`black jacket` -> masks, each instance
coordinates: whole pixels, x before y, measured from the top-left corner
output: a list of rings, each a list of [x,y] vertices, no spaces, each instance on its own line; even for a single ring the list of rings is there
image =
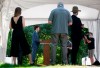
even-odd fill
[[[82,24],[80,18],[76,17],[78,16],[72,15],[72,19],[73,23],[71,27],[71,32],[72,36],[80,36],[78,37],[82,36]]]

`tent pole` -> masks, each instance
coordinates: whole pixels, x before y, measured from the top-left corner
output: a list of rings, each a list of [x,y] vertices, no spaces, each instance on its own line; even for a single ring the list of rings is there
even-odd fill
[[[97,20],[99,20],[100,13],[100,9],[98,15]]]
[[[99,30],[100,26],[100,21],[99,17],[100,15],[100,11],[99,11],[97,19],[97,23],[96,32],[96,51],[95,49],[96,53],[96,56],[99,61],[100,61],[100,52],[99,54],[100,50],[100,34]]]
[[[1,18],[2,19],[1,23],[2,21],[1,25],[2,37],[2,44],[1,48],[0,52],[1,50],[0,56],[0,60],[3,64],[5,61],[6,55],[7,43],[7,38],[8,34],[7,36],[8,32],[7,34],[9,27],[8,21],[6,21],[6,18],[9,11],[11,0],[10,1],[8,5],[6,13],[7,13],[5,18],[3,15]],[[1,12],[1,16],[3,14],[2,10]]]
[[[2,40],[3,33],[2,30],[3,32],[2,28],[3,30],[2,19],[2,12],[0,12],[0,26],[1,34],[0,39],[1,43],[0,50],[0,62],[4,62],[4,53],[2,43],[3,38]]]

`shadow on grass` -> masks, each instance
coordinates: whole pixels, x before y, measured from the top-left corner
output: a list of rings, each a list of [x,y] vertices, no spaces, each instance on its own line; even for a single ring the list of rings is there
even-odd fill
[[[36,68],[47,67],[44,65],[37,65],[33,66],[27,65],[16,65],[10,64],[4,63],[6,64],[2,64],[1,63],[0,68],[14,68],[18,67],[16,68],[20,67],[24,67],[25,68],[25,67],[32,68],[30,67],[34,68],[32,67]]]

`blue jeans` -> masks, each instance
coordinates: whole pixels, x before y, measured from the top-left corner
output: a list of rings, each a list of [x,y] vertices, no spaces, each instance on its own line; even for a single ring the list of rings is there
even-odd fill
[[[34,44],[32,46],[32,58],[33,64],[35,61],[38,48],[38,45]]]

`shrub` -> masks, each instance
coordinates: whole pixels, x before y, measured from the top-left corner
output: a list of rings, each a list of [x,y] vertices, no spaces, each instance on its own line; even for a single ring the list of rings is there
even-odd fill
[[[53,26],[48,24],[42,24],[44,25],[39,25],[41,28],[41,32],[40,30],[39,34],[41,40],[46,40],[51,39],[51,26]],[[84,58],[87,54],[87,46],[84,46],[83,40],[82,39],[79,50],[78,55],[77,63],[80,64],[81,64],[81,60],[83,56]],[[32,40],[32,36],[34,29],[33,31],[33,26],[29,26],[24,28],[25,36],[31,48]],[[43,46],[39,46],[37,57],[36,61],[37,59],[37,63],[43,63]],[[10,29],[8,36],[7,49],[7,55],[8,57],[10,53],[11,43],[11,33],[12,33]],[[61,53],[60,42],[57,47],[57,55],[56,53],[57,57],[57,63],[60,64],[61,64],[62,60],[61,62],[61,55],[62,57]],[[23,64],[28,64],[29,62],[29,60],[27,56],[24,56],[23,59]],[[84,29],[83,30],[83,34],[87,32],[88,29],[86,28]],[[70,33],[71,35],[71,32]]]

